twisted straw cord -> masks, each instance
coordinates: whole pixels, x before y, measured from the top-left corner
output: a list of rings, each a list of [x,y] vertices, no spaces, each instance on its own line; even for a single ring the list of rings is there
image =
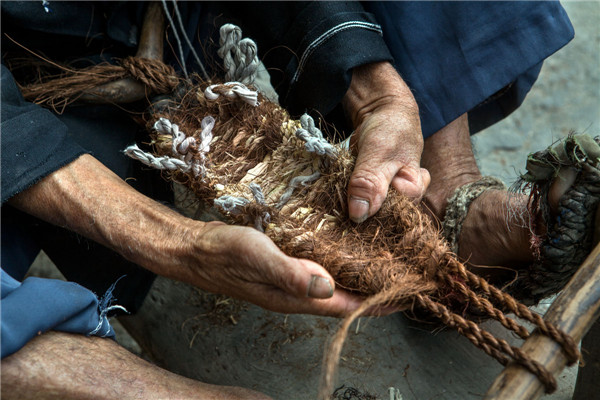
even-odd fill
[[[226,70],[226,80],[233,80],[235,73],[235,62],[232,55],[232,51],[238,44],[242,37],[242,31],[238,26],[231,24],[224,24],[220,29],[220,42],[219,40],[220,47],[216,53],[223,59],[224,66]]]
[[[133,144],[125,149],[124,153],[128,156],[139,161],[148,166],[162,170],[170,170],[172,171],[179,170],[185,173],[189,172],[192,168],[191,164],[179,159],[166,156],[157,157],[138,148],[137,144]]]
[[[478,336],[468,332],[460,332],[477,347],[481,349],[487,354],[493,358],[495,358],[500,364],[504,366],[508,365],[510,358],[500,351],[484,342],[480,341]]]
[[[239,99],[255,107],[259,105],[258,98],[258,92],[252,90],[246,87],[243,83],[237,82],[227,82],[223,84],[216,84],[208,86],[204,91],[204,95],[207,100],[213,101],[220,97],[221,94],[227,98],[232,99]]]
[[[149,91],[158,94],[170,93],[176,88],[179,82],[175,74],[174,69],[158,60],[131,57],[121,60],[121,65],[101,64],[75,71],[67,75],[22,87],[23,96],[29,101],[39,104],[45,104],[51,107],[61,114],[65,107],[87,93],[96,94],[101,97],[105,94],[97,94],[97,89],[111,82],[130,77],[142,83],[148,87]]]
[[[300,120],[301,124],[301,128],[298,128],[295,133],[296,137],[297,137],[305,142],[305,149],[309,152],[313,152],[319,155],[326,155],[334,159],[336,159],[338,155],[337,149],[323,137],[321,130],[316,127],[313,118],[307,114],[303,114]]]

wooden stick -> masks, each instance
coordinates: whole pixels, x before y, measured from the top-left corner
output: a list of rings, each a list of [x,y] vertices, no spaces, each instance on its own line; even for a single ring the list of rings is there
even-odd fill
[[[597,244],[563,291],[553,303],[543,318],[570,335],[577,342],[581,340],[600,315],[600,244]],[[485,400],[527,400],[539,398],[544,392],[544,387],[537,377],[516,363],[510,363],[496,379],[484,397]],[[535,332],[526,340],[521,349],[529,356],[543,365],[552,373],[556,375],[567,365],[567,359],[559,344],[542,334]]]
[[[163,56],[164,24],[164,15],[160,2],[150,2],[145,15],[136,57],[149,59],[162,60]],[[99,86],[80,96],[79,100],[91,103],[114,103],[118,104],[135,102],[146,98],[146,86],[132,78],[124,78],[117,81],[112,82]]]

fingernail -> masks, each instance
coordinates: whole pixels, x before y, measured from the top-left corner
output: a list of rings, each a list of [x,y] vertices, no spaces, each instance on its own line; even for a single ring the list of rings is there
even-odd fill
[[[307,297],[316,298],[330,298],[333,294],[334,290],[329,280],[323,277],[315,275],[312,275],[311,280],[308,286]]]
[[[358,223],[362,223],[368,218],[369,214],[369,209],[370,205],[369,201],[364,199],[351,196],[349,203],[349,215],[352,221]]]

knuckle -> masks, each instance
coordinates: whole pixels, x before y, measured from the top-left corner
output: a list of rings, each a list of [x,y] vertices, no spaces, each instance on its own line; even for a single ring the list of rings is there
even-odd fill
[[[384,180],[377,174],[370,173],[367,171],[358,171],[353,174],[350,180],[349,185],[349,190],[359,191],[362,193],[368,193],[373,194],[381,192],[383,187],[386,186]]]

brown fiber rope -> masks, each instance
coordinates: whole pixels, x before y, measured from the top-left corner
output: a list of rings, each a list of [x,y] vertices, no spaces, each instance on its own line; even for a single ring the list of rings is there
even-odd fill
[[[477,326],[477,324],[449,311],[447,307],[439,303],[434,301],[428,296],[417,295],[416,300],[420,306],[441,320],[445,325],[455,328],[475,345],[497,360],[503,365],[507,365],[508,359],[505,357],[508,356],[531,372],[537,376],[544,385],[546,389],[546,393],[551,393],[556,390],[557,386],[556,378],[542,365],[528,356],[520,349],[509,344],[505,340],[497,338],[487,331]]]
[[[165,64],[161,61],[144,58],[128,57],[121,60],[121,65],[114,65],[105,63],[96,65],[60,76],[20,87],[25,100],[51,108],[57,112],[62,113],[65,107],[81,98],[85,93],[92,93],[100,86],[126,78],[132,78],[144,84],[147,88],[147,94],[164,94],[172,92],[177,86],[179,81],[173,68]],[[111,103],[111,98],[106,100]]]
[[[451,288],[456,290],[460,293],[479,310],[484,311],[487,316],[501,323],[506,328],[514,332],[523,339],[527,339],[530,335],[529,331],[523,326],[516,322],[513,318],[507,317],[503,311],[493,306],[493,304],[487,299],[476,293],[463,284],[457,281],[447,274],[439,273],[439,278],[444,280]]]
[[[494,307],[491,302],[481,295],[476,294],[470,287],[482,290],[483,294],[491,298],[499,305],[514,313],[518,317],[523,319],[535,325],[541,333],[551,338],[562,347],[570,366],[580,359],[580,352],[578,346],[575,342],[572,337],[568,335],[551,323],[544,320],[539,314],[532,312],[529,308],[509,294],[502,291],[490,284],[483,278],[469,271],[462,264],[458,263],[456,271],[460,274],[460,278],[465,281],[466,285],[458,281],[448,274],[440,273],[439,277],[445,281],[449,286],[459,291],[477,307],[481,310],[485,311],[489,317],[499,322],[508,329],[512,330],[525,340],[529,335],[525,328],[520,325],[513,320],[505,316],[504,312]]]
[[[128,57],[121,61],[121,65],[130,76],[146,85],[150,92],[157,94],[163,94],[172,92],[176,88],[179,83],[179,78],[176,76],[174,68],[160,61],[146,58]]]
[[[489,284],[485,279],[465,269],[461,271],[464,273],[463,278],[473,287],[481,289],[485,295],[489,296],[496,300],[500,304],[505,306],[518,317],[526,320],[534,324],[541,333],[551,338],[563,348],[568,361],[569,365],[576,363],[581,357],[578,346],[570,335],[559,329],[553,324],[544,320],[539,314],[533,312],[526,306],[523,303],[519,302],[510,295]]]

